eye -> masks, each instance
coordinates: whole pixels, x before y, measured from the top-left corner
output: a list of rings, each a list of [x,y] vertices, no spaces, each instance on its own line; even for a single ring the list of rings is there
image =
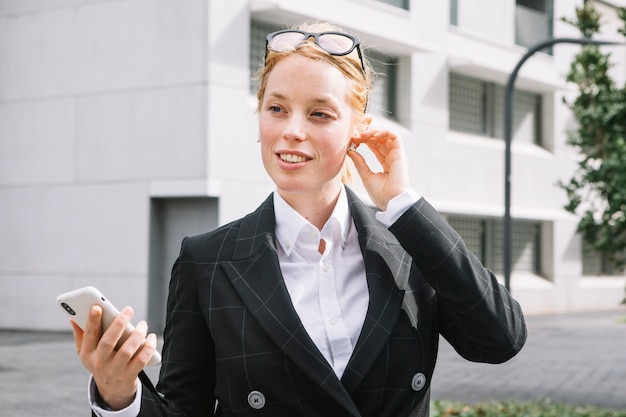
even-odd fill
[[[272,113],[279,113],[283,110],[281,108],[275,105],[272,105],[268,106],[268,111]]]
[[[329,119],[332,117],[330,114],[321,111],[317,111],[312,113],[312,116],[316,118]]]

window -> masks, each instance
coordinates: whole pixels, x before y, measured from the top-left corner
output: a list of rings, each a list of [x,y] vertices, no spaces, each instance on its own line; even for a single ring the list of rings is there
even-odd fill
[[[504,139],[504,86],[457,74],[451,73],[449,81],[449,130],[484,136]],[[541,145],[542,121],[542,95],[515,89],[513,96],[513,139],[518,142],[523,142]]]
[[[449,223],[462,237],[468,249],[476,255],[483,264],[487,264],[487,220],[476,218],[454,216],[447,219]]]
[[[450,3],[450,24],[454,26],[458,26],[458,0],[451,0]]]
[[[461,235],[467,246],[480,260],[486,267],[497,273],[503,273],[503,222],[499,219],[466,217],[460,216],[449,216],[448,223]],[[540,223],[525,221],[513,221],[511,233],[511,271],[516,272],[524,272],[540,275],[541,270],[540,259],[541,237],[541,227]]]
[[[388,118],[395,118],[396,86],[396,77],[397,59],[369,50],[365,50],[364,52],[372,65],[376,74],[376,82],[368,104],[368,112]],[[255,94],[258,89],[258,82],[253,78],[264,63],[263,61],[265,52],[265,39],[267,34],[278,30],[285,29],[285,27],[256,21],[252,21],[250,33],[250,74],[251,78],[250,89],[251,94]]]
[[[605,260],[603,260],[601,255],[593,249],[591,245],[581,238],[582,244],[582,262],[583,276],[622,276],[626,274],[626,270],[618,270]]]
[[[516,0],[515,25],[515,43],[528,48],[553,37],[553,27],[552,23],[553,7],[552,0]],[[552,54],[552,48],[546,48],[547,53]]]
[[[378,1],[407,10],[409,10],[409,0],[378,0]]]
[[[511,271],[518,272],[526,272],[540,274],[540,247],[541,227],[539,223],[520,221],[513,221],[511,225]],[[503,244],[498,244],[493,246],[493,258],[496,264],[494,270],[499,272],[503,271],[502,267],[504,255],[503,250]],[[498,243],[502,242],[503,230],[503,222],[497,219],[494,223],[493,231],[495,235],[495,239]]]
[[[368,103],[368,112],[374,115],[379,115],[391,119],[395,117],[395,111],[396,93],[395,95],[397,59],[390,57],[369,50],[366,53],[369,60],[374,69],[376,76],[375,84]]]
[[[471,78],[454,74],[450,74],[449,87],[449,126],[451,130],[475,134],[479,135],[492,136],[491,131],[490,122],[487,118],[489,105],[488,100],[490,95],[488,91],[489,84]]]
[[[542,110],[542,99],[541,95],[515,89],[513,95],[513,123],[512,127],[514,140],[518,142],[523,142],[541,145],[541,136],[542,124],[541,120]],[[504,101],[505,87],[497,85],[495,88],[495,105],[494,136],[498,138],[504,138],[504,113],[505,105]]]
[[[250,37],[250,49],[249,53],[250,57],[249,61],[250,69],[250,79],[251,77],[250,90],[253,95],[258,89],[258,83],[254,78],[259,69],[264,65],[265,47],[265,39],[268,33],[280,30],[287,28],[285,26],[281,26],[253,21],[251,22]]]

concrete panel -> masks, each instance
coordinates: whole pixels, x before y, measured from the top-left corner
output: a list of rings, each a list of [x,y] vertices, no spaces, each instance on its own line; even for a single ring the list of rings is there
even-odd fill
[[[562,209],[566,203],[566,193],[557,186],[558,180],[564,180],[568,176],[557,170],[556,159],[555,155],[546,151],[543,155],[520,152],[513,152],[512,159],[512,168],[511,183],[512,197],[515,201],[517,205],[529,207],[538,207],[545,208]]]
[[[442,132],[448,128],[448,77],[447,56],[440,53],[421,53],[414,55],[410,61],[406,60],[402,62],[403,70],[409,69],[411,73],[411,82],[400,82],[397,94],[401,96],[409,94],[409,97],[402,97],[403,101],[410,104],[408,109],[398,109],[405,113],[404,118],[408,121],[407,126],[418,128],[428,127],[439,128]]]
[[[420,140],[429,141],[429,147],[420,160],[418,179],[424,186],[425,195],[430,196],[434,199],[452,199],[478,204],[502,204],[503,198],[503,148],[502,143],[493,139],[476,137],[450,132],[447,140],[436,141],[437,137],[433,135],[419,135]]]
[[[229,88],[218,85],[210,85],[209,104],[209,119],[207,124],[209,143],[207,158],[209,162],[209,178],[246,180],[256,182],[262,177],[266,176],[261,159],[258,128],[258,119],[256,113],[256,100],[251,97],[247,90]]]
[[[626,296],[626,277],[586,277],[579,280],[579,285],[573,296],[573,300],[572,304],[577,309],[582,311],[605,310],[611,310],[616,309],[623,305],[622,303]]]
[[[86,2],[79,7],[51,8],[38,12],[0,16],[0,54],[6,64],[0,77],[0,100],[74,94],[197,82],[206,79],[204,56],[205,32],[204,2],[199,0],[180,2],[172,1],[129,0],[125,1]]]
[[[252,188],[249,183],[243,182],[224,182],[222,198],[218,201],[219,205],[218,212],[219,215],[218,224],[224,224],[244,216],[258,207],[276,188],[266,174],[262,179],[267,179],[263,182],[259,182]]]
[[[0,16],[0,54],[3,58],[3,66],[0,75],[0,100],[5,100],[28,97],[32,98],[39,97],[65,95],[70,90],[74,71],[72,67],[72,14],[62,10],[55,10],[45,14],[29,14],[9,16]]]
[[[30,102],[19,102],[11,104],[0,104],[0,185],[34,183],[67,182],[73,180],[74,170],[74,101],[70,99],[59,99]]]
[[[77,101],[77,179],[81,181],[102,180],[167,179],[186,177],[201,177],[206,175],[206,150],[205,127],[206,119],[204,97],[205,86],[199,85],[177,88],[170,88],[83,97]]]
[[[182,2],[173,0],[166,1],[137,0],[131,1],[103,3],[96,7],[88,7],[80,9],[76,17],[75,35],[77,67],[77,90],[82,91],[89,89],[115,89],[131,87],[197,82],[205,79],[204,47],[206,34],[205,29],[204,2],[199,0],[186,1]]]
[[[565,293],[559,292],[558,288],[552,283],[540,277],[523,273],[513,273],[510,280],[511,293],[515,299],[519,302],[525,314],[529,315],[538,314],[547,314],[562,313],[567,311],[562,302],[568,297]]]
[[[91,3],[95,3],[98,1],[90,0],[9,0],[0,0],[0,14],[11,15],[29,13],[38,13],[54,9],[75,7]]]
[[[83,277],[69,275],[43,274],[14,274],[0,273],[0,284],[4,290],[0,294],[0,328],[11,329],[46,330],[61,330],[70,331],[71,327],[65,314],[56,304],[56,298],[59,294],[77,288],[89,285],[96,286],[120,309],[127,305],[132,306],[135,311],[134,323],[147,317],[147,299],[146,295],[147,281],[146,276],[113,276],[103,275]]]
[[[514,44],[514,30],[515,26],[514,22],[514,12],[515,2],[510,1],[490,0],[467,0],[459,2],[458,9],[458,27],[465,31],[469,32],[485,39],[489,39],[495,42],[509,44]]]
[[[148,259],[148,215],[149,211],[148,186],[144,184],[99,185],[14,188],[0,189],[0,273],[86,276],[106,274],[111,275],[143,275],[147,273]]]
[[[250,52],[248,47],[233,47],[234,42],[249,41],[250,23],[248,1],[244,0],[230,0],[226,2],[217,1],[207,2],[208,9],[207,14],[213,18],[207,28],[207,54],[210,59],[207,63],[207,71],[210,83],[216,82],[222,85],[231,85],[247,89],[249,84],[250,75],[249,70],[249,62]]]
[[[434,2],[434,1],[427,4],[419,4],[413,3],[410,12],[411,16],[411,20],[416,31],[416,37],[422,39],[426,39],[430,42],[439,46],[445,42],[445,36],[450,20],[450,1],[444,1]]]

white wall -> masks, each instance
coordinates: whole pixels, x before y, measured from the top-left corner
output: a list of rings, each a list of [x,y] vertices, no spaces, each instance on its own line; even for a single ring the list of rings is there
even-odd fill
[[[206,2],[201,0],[169,1],[136,0],[114,1],[23,1],[5,0],[0,3],[0,207],[0,284],[4,289],[0,295],[0,328],[69,328],[54,301],[57,294],[82,285],[97,285],[118,305],[132,304],[140,317],[146,317],[150,183],[167,179],[196,179],[207,175],[206,115]]]

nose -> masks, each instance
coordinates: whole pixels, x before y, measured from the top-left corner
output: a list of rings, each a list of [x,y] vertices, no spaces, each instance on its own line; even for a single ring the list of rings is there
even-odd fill
[[[296,114],[291,114],[286,121],[284,126],[283,137],[288,140],[294,140],[301,141],[306,139],[306,121],[303,117]]]

